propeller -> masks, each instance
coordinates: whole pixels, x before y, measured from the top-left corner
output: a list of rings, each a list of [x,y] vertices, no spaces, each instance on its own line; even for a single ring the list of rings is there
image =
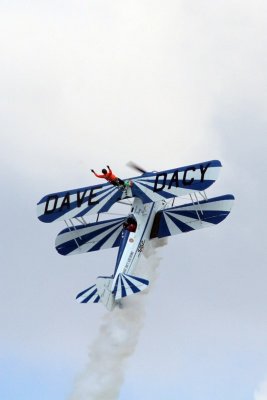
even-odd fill
[[[143,173],[147,173],[146,172],[143,168],[139,166],[135,163],[133,161],[129,161],[126,165],[131,168],[138,171],[139,172],[143,174]]]

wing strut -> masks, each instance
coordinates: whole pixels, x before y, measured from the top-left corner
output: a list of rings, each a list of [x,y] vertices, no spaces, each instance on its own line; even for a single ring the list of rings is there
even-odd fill
[[[77,217],[74,218],[81,224],[85,226],[87,225],[87,223],[83,217],[80,217],[80,219]]]
[[[67,225],[67,227],[71,234],[72,234],[73,231],[71,229],[66,220],[64,220],[66,225]],[[78,249],[79,247],[79,245],[76,238],[74,236],[73,239],[75,242],[77,246]],[[74,229],[75,231],[76,229],[76,228],[72,221],[70,220],[69,220]]]
[[[201,193],[201,191],[198,192],[201,197],[205,200],[208,201],[208,198],[204,189]]]
[[[199,212],[197,208],[197,204],[195,203],[191,194],[190,195],[190,196],[193,206],[195,206],[195,210],[198,218],[201,223],[202,221],[202,219],[200,217]],[[199,209],[203,216],[203,211],[201,209],[197,196],[195,195],[197,203],[198,203]]]

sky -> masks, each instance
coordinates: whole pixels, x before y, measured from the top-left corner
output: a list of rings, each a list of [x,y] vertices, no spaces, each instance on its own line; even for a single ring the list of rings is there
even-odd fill
[[[267,400],[267,290],[265,215],[266,180],[267,34],[267,6],[264,0],[202,0],[158,0],[90,1],[80,0],[28,1],[2,0],[0,7],[0,82],[1,192],[2,222],[0,266],[1,271],[0,290],[0,398],[4,400],[69,400],[78,379],[90,363],[89,355],[104,323],[112,318],[101,305],[80,305],[75,302],[76,294],[93,284],[97,276],[112,273],[116,255],[115,249],[72,257],[61,257],[54,249],[55,236],[64,227],[62,223],[43,224],[36,218],[36,204],[45,194],[99,183],[89,169],[101,170],[108,163],[122,179],[136,174],[125,165],[132,159],[148,170],[162,170],[219,158],[223,165],[219,179],[208,192],[209,197],[233,193],[236,199],[232,214],[221,224],[214,228],[169,238],[166,246],[155,250],[160,260],[157,276],[148,295],[142,298],[144,315],[135,349],[125,364],[119,400],[146,399]]]

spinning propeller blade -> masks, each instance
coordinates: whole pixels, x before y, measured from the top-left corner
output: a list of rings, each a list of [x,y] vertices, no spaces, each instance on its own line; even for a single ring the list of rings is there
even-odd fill
[[[146,171],[142,168],[132,161],[129,161],[126,165],[133,169],[137,170],[138,172],[145,173]]]

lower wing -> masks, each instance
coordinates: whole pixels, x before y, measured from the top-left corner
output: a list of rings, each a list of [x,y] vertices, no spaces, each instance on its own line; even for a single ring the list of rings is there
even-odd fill
[[[194,203],[192,203],[166,209],[157,213],[155,218],[150,237],[151,239],[156,237],[160,238],[187,232],[216,225],[223,221],[229,214],[233,204],[234,199],[234,195],[226,195],[214,198]]]
[[[119,246],[123,222],[125,219],[124,217],[83,225],[73,226],[65,229],[59,233],[56,239],[55,246],[59,254],[64,255],[68,255],[79,254],[104,249],[115,247]]]

